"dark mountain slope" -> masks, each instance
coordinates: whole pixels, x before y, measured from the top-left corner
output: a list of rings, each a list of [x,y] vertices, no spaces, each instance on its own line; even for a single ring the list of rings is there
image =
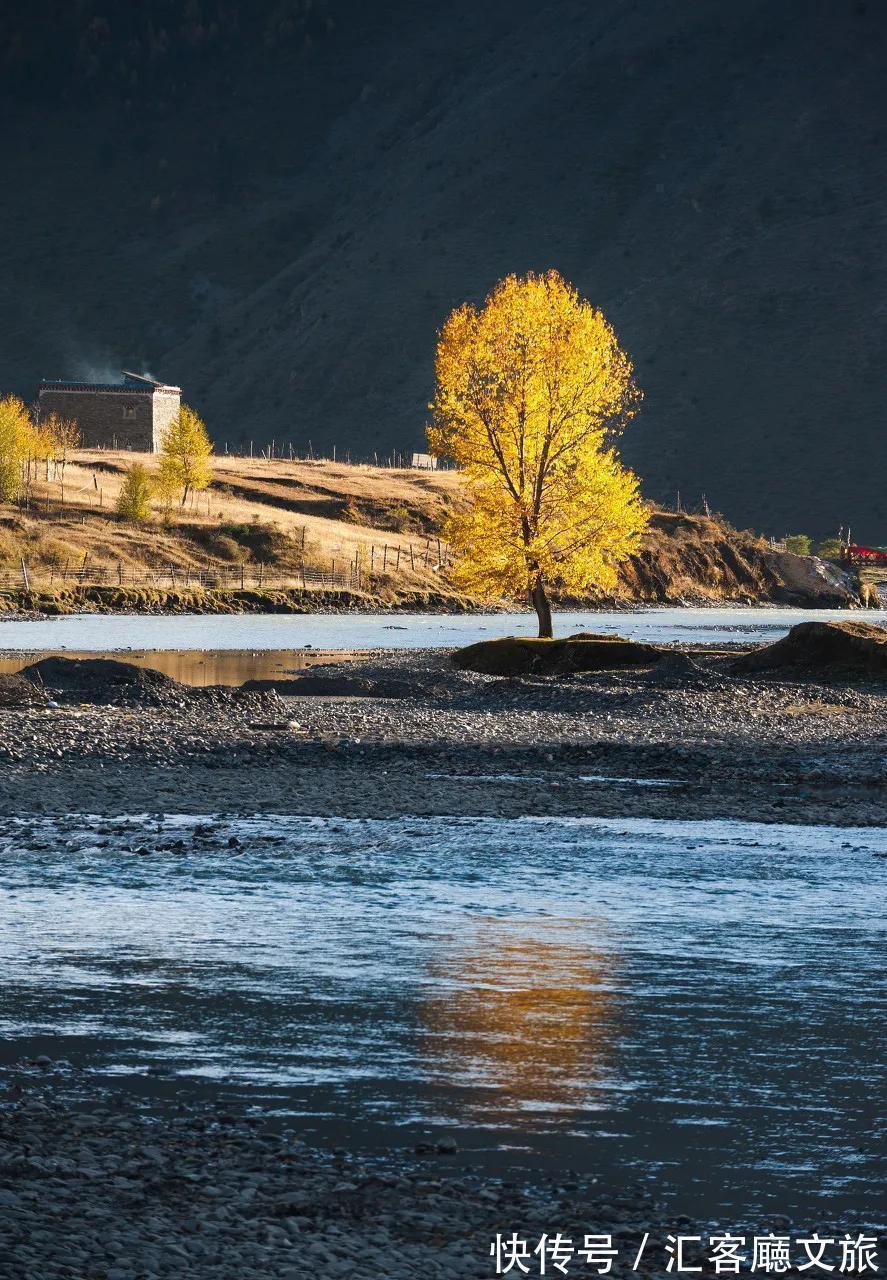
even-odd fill
[[[669,0],[528,3],[360,5],[332,0],[312,12],[312,34],[282,43],[254,24],[241,43],[177,71],[172,88],[159,75],[125,97],[111,79],[103,92],[72,87],[62,103],[20,104],[9,142],[0,285],[9,322],[0,335],[2,382],[30,395],[37,377],[135,361],[181,382],[220,440],[286,438],[366,452],[419,443],[429,394],[435,330],[453,303],[482,294],[505,271],[556,266],[607,312],[634,357],[647,402],[624,447],[653,498],[708,499],[733,519],[775,531],[796,528],[825,533],[850,519],[860,539],[886,538],[884,406],[887,396],[885,285],[885,9],[875,4],[748,0],[743,5]]]

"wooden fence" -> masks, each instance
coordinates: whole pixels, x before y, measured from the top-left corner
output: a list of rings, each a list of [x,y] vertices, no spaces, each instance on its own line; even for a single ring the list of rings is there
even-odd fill
[[[0,569],[0,592],[46,589],[53,590],[73,587],[104,586],[151,589],[207,589],[230,590],[265,589],[310,589],[361,590],[364,575],[360,564],[353,562],[337,565],[334,559],[329,570],[301,566],[294,571],[283,573],[269,569],[260,564],[216,569],[191,569],[169,566],[149,570],[141,569],[134,571],[120,564],[116,567],[92,566],[87,563],[74,567],[30,567],[23,561],[19,569]]]

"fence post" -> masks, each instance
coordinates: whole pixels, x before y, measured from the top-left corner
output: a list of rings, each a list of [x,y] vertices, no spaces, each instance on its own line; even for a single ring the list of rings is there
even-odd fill
[[[118,585],[122,585],[123,579],[123,574],[122,561],[118,560]]]
[[[395,571],[399,571],[399,567],[401,552],[401,547],[398,545],[397,550],[395,567]]]
[[[415,571],[414,554],[414,548],[411,542],[409,550],[410,550],[410,556],[411,570]]]
[[[424,565],[427,569],[429,557],[430,551],[430,538],[426,543],[425,557],[424,561]]]
[[[21,563],[24,587],[25,591],[30,591],[30,587],[28,571],[25,559],[21,556]]]
[[[387,570],[387,557],[388,547],[385,543],[383,553],[383,572]]]

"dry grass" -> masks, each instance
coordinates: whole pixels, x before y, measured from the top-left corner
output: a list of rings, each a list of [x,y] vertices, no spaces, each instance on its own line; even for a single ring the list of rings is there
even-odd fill
[[[158,503],[152,521],[137,527],[118,519],[114,509],[126,469],[137,459],[153,470],[157,460],[150,455],[94,450],[77,452],[67,467],[63,494],[60,483],[37,484],[33,509],[0,508],[0,570],[19,574],[23,558],[36,575],[78,570],[85,562],[101,582],[122,570],[127,579],[153,573],[258,567],[298,584],[300,569],[346,574],[358,558],[363,588],[384,599],[403,593],[449,591],[446,546],[442,545],[442,564],[438,563],[438,539],[445,514],[465,501],[458,472],[430,472],[338,463],[217,457],[212,487],[185,506],[164,512]],[[655,510],[641,550],[622,566],[615,598],[655,602],[692,599],[753,601],[767,598],[778,568],[765,543],[753,534],[738,532],[717,518]],[[787,557],[793,588],[803,587],[796,557]]]
[[[812,715],[826,717],[849,714],[852,708],[838,704],[830,703],[817,699],[803,703],[791,704],[785,708],[785,714],[791,717],[796,717]]]
[[[443,516],[459,496],[459,477],[451,472],[432,473],[367,466],[222,457],[216,459],[213,485],[194,501],[165,513],[158,503],[152,521],[140,526],[129,525],[116,516],[115,507],[125,470],[136,460],[154,468],[152,455],[86,449],[75,454],[66,471],[64,487],[58,482],[37,484],[33,509],[0,508],[0,568],[19,569],[22,557],[33,569],[78,569],[86,557],[89,567],[111,569],[211,568],[261,563],[278,572],[295,572],[302,561],[311,569],[345,568],[358,556],[371,584],[394,588],[425,589],[439,586],[442,572],[438,567],[437,538]]]

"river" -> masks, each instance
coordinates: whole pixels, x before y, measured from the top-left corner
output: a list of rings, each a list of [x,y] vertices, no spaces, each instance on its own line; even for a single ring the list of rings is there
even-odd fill
[[[535,616],[524,612],[465,615],[413,614],[208,615],[162,616],[85,614],[35,620],[0,620],[0,650],[38,652],[70,650],[95,653],[128,650],[180,651],[193,650],[289,651],[309,647],[330,650],[448,647],[506,635],[535,635]],[[858,618],[887,626],[887,609],[854,614],[844,610],[809,610],[759,607],[685,608],[650,608],[617,612],[575,611],[555,613],[555,633],[564,636],[585,629],[653,643],[747,643],[773,640],[801,621]]]
[[[576,819],[449,819],[374,821],[294,818],[115,820],[72,815],[63,820],[5,821],[0,828],[0,1023],[7,1060],[41,1052],[72,1063],[83,1091],[93,1097],[108,1085],[167,1104],[197,1096],[238,1099],[269,1110],[308,1139],[368,1150],[455,1135],[459,1161],[501,1172],[528,1166],[595,1172],[604,1187],[651,1176],[674,1210],[719,1217],[725,1227],[777,1209],[809,1222],[845,1208],[882,1221],[885,1160],[880,1092],[887,854],[884,831],[706,822]]]

